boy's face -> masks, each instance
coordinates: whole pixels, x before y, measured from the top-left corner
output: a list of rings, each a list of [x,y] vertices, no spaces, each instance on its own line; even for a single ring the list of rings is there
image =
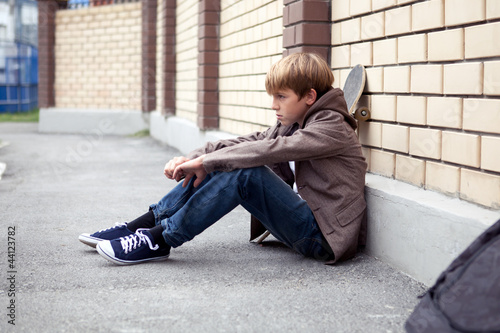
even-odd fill
[[[305,115],[311,105],[315,102],[316,96],[316,92],[312,88],[301,100],[299,97],[292,89],[282,89],[272,95],[272,105],[271,107],[276,113],[277,120],[281,122],[281,124],[286,126],[294,124],[296,121],[301,126],[302,126]]]

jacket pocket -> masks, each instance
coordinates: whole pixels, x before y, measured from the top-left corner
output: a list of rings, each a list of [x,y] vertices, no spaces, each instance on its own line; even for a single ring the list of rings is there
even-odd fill
[[[364,211],[366,207],[366,203],[363,194],[353,201],[347,206],[338,213],[336,215],[337,222],[343,227],[347,226],[349,224],[361,215]]]

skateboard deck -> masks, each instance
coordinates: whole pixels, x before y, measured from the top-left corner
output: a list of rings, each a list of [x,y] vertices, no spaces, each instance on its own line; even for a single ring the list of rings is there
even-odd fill
[[[357,119],[359,121],[364,121],[370,119],[370,110],[366,107],[360,107],[356,109],[356,105],[360,98],[364,89],[366,80],[366,74],[364,66],[358,64],[351,70],[345,82],[343,90],[348,109],[350,115]]]

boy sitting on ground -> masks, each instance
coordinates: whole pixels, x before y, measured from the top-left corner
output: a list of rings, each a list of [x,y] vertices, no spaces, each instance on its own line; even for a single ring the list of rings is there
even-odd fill
[[[314,54],[298,53],[285,57],[272,66],[266,77],[265,86],[272,99],[272,110],[276,113],[277,123],[263,132],[258,132],[236,138],[209,143],[183,157],[175,157],[165,165],[164,173],[167,178],[182,182],[158,202],[151,205],[148,212],[133,221],[94,233],[80,235],[80,241],[95,247],[104,258],[117,264],[132,264],[168,258],[171,249],[191,240],[240,204],[276,238],[300,254],[330,263],[351,258],[359,247],[366,207],[364,192],[366,164],[355,131],[357,123],[348,113],[342,90],[331,87],[334,79],[330,68],[322,58]]]

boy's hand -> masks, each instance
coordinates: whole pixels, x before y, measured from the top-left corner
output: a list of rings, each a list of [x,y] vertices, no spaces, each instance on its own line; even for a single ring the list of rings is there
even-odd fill
[[[190,180],[196,175],[196,179],[194,182],[193,186],[196,187],[205,179],[207,173],[203,165],[203,162],[205,155],[202,155],[197,158],[193,160],[190,160],[178,165],[175,169],[173,173],[173,179],[178,181],[184,176],[185,178],[182,186],[186,187]]]
[[[169,179],[174,179],[173,173],[174,173],[175,168],[179,165],[188,161],[189,161],[189,159],[183,156],[178,156],[180,157],[175,157],[168,162],[166,164],[164,170],[164,175]]]

